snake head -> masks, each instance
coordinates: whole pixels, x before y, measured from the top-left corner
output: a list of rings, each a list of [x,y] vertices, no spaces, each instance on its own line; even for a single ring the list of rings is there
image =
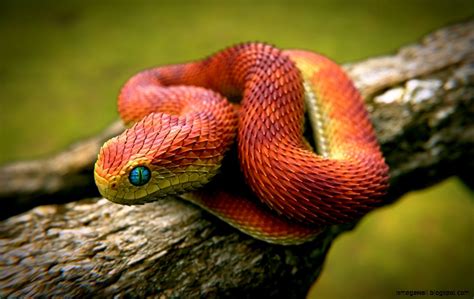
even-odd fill
[[[133,149],[133,144],[138,140],[131,138],[131,133],[128,129],[120,135],[109,140],[101,147],[94,170],[94,176],[96,184],[101,195],[111,201],[122,204],[137,204],[145,202],[147,197],[156,191],[154,185],[148,184],[154,175],[150,169],[152,160],[149,152],[140,151],[134,154],[132,153]]]
[[[213,136],[206,136],[208,130],[197,129],[196,121],[201,125],[206,120],[198,115],[192,118],[183,119],[177,116],[160,113],[152,113],[118,136],[111,139],[104,144],[100,150],[94,171],[95,182],[102,196],[114,202],[122,204],[140,204],[168,196],[196,190],[208,182],[218,171],[223,155],[223,150],[214,150],[218,147],[209,140],[219,140]]]

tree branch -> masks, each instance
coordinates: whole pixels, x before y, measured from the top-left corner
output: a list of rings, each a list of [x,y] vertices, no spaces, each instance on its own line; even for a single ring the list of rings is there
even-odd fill
[[[103,199],[93,199],[58,205],[42,206],[0,222],[0,295],[13,297],[38,295],[99,296],[125,295],[134,296],[161,295],[165,297],[232,296],[252,297],[259,294],[278,297],[303,297],[319,273],[332,240],[341,232],[355,225],[331,226],[315,241],[301,246],[285,247],[266,244],[243,235],[225,224],[188,203],[173,198],[135,207],[112,204]],[[388,164],[391,170],[391,186],[388,203],[406,192],[431,185],[451,175],[465,175],[474,164],[474,22],[470,21],[440,30],[428,36],[420,43],[403,48],[395,55],[376,58],[346,66],[348,72],[364,95]],[[0,168],[0,200],[14,211],[48,202],[52,199],[70,200],[96,194],[92,179],[92,166],[102,141],[124,129],[121,125],[115,124],[98,136],[78,143],[70,149],[44,160],[14,163]]]

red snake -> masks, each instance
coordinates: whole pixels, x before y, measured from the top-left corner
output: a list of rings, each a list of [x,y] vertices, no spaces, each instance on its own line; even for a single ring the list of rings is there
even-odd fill
[[[287,245],[298,244],[314,239],[325,226],[355,221],[379,204],[388,186],[388,171],[361,96],[350,80],[337,64],[318,54],[300,50],[280,50],[263,43],[247,43],[228,48],[200,61],[159,67],[140,72],[127,81],[119,94],[118,109],[124,123],[133,125],[122,134],[106,142],[101,149],[95,167],[95,180],[101,194],[113,202],[124,204],[140,204],[172,195],[178,195],[200,206],[242,231],[254,237],[268,242]],[[240,170],[249,190],[240,188],[238,176],[230,177],[219,173],[225,155],[232,146],[236,136]],[[305,102],[318,149],[316,154],[303,136]],[[240,105],[229,103],[224,96],[233,99],[241,98]]]

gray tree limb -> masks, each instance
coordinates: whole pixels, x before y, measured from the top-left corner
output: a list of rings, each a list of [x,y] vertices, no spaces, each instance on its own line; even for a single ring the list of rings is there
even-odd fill
[[[341,232],[352,228],[355,224],[329,227],[316,241],[300,246],[287,247],[271,245],[255,240],[242,234],[190,204],[174,198],[135,207],[117,205],[100,198],[87,199],[66,204],[39,206],[49,198],[72,199],[93,195],[92,166],[102,141],[124,129],[119,124],[115,124],[100,135],[78,143],[69,149],[45,160],[13,163],[0,168],[0,198],[2,205],[19,210],[22,202],[37,207],[23,214],[10,217],[0,223],[0,297],[11,297],[40,295],[73,296],[118,296],[203,297],[232,296],[253,297],[257,295],[302,298],[319,273],[332,240]],[[391,187],[387,203],[409,191],[426,187],[452,175],[465,176],[472,169],[474,153],[474,20],[442,29],[424,38],[420,43],[404,47],[394,55],[375,58],[346,66],[348,72],[364,95],[388,164],[391,170]]]

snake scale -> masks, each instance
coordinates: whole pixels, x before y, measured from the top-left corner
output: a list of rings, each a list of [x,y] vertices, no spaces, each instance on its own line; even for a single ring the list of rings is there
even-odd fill
[[[126,131],[106,142],[101,149],[94,170],[96,184],[103,197],[120,204],[141,204],[176,194],[198,205],[245,233],[267,242],[286,245],[300,244],[312,240],[328,225],[353,222],[380,204],[388,186],[388,168],[381,153],[376,137],[361,96],[347,76],[338,65],[322,55],[302,50],[281,50],[264,43],[246,43],[230,47],[199,61],[158,67],[142,71],[128,80],[119,94],[118,109],[124,122],[130,126]],[[225,155],[233,146],[235,141],[241,175],[250,191],[245,192],[234,186],[234,181],[220,174]],[[308,113],[316,144],[316,154],[303,134],[305,106]],[[231,103],[227,99],[240,99],[240,103]]]

